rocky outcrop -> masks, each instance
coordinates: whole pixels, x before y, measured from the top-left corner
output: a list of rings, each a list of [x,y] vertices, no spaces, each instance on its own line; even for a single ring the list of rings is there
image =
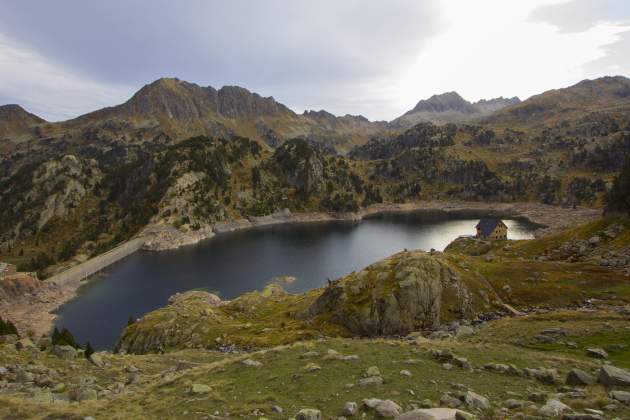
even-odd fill
[[[308,318],[322,317],[345,327],[354,334],[367,336],[388,335],[402,335],[420,329],[431,329],[452,318],[471,318],[474,312],[474,297],[459,273],[455,270],[440,256],[418,251],[400,253],[329,285],[322,294],[303,315]]]
[[[141,249],[153,251],[159,251],[171,249],[176,249],[183,246],[195,244],[202,240],[210,238],[214,236],[213,228],[207,227],[183,232],[170,225],[162,224],[157,225],[150,225],[142,231],[141,236],[145,239]]]
[[[603,385],[608,387],[621,386],[626,387],[630,387],[630,371],[624,369],[609,365],[604,365],[600,370],[598,379],[599,383]]]
[[[41,282],[34,276],[28,273],[18,273],[4,277],[0,277],[0,301],[4,300],[9,301],[21,296],[33,293],[41,286]]]
[[[47,162],[35,175],[33,182],[40,190],[40,194],[46,196],[44,207],[40,215],[38,223],[39,228],[43,227],[48,221],[54,217],[62,218],[67,215],[70,209],[78,206],[81,200],[86,195],[86,187],[93,186],[98,177],[95,162],[89,162],[85,165],[72,155],[67,155],[60,160]],[[94,169],[94,174],[96,179],[90,179],[84,176],[84,166],[93,167],[87,170]],[[34,194],[30,194],[30,199],[35,200]],[[36,193],[35,189],[32,193]]]
[[[286,312],[280,315],[276,314],[276,318],[269,319],[263,314],[277,311],[279,307],[289,302],[298,302],[297,295],[288,295],[278,284],[270,284],[261,291],[250,292],[230,301],[222,301],[217,295],[203,291],[189,291],[171,296],[166,307],[147,313],[139,320],[126,328],[123,332],[116,347],[122,352],[141,354],[175,348],[200,348],[217,349],[223,351],[232,351],[238,348],[252,348],[260,342],[268,344],[271,340],[279,345],[293,340],[287,328],[277,329],[279,325],[292,320],[286,318]],[[257,334],[263,329],[266,334]]]
[[[324,165],[323,160],[316,149],[305,140],[301,139],[296,139],[286,142],[275,151],[274,158],[277,163],[286,177],[288,183],[300,191],[307,193],[317,193],[322,189],[324,178]]]

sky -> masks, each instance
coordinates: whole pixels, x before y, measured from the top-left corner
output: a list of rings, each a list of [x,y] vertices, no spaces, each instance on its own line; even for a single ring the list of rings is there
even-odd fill
[[[79,0],[0,0],[0,104],[15,103],[50,121],[64,120],[107,106],[123,103],[143,85],[161,77],[175,77],[204,86],[240,85],[264,96],[271,96],[298,112],[323,109],[338,115],[361,114],[373,120],[391,120],[412,108],[421,99],[452,90],[473,101],[501,96],[526,98],[550,89],[569,86],[584,79],[612,75],[630,76],[630,0],[617,0],[297,0],[110,0],[103,2]]]

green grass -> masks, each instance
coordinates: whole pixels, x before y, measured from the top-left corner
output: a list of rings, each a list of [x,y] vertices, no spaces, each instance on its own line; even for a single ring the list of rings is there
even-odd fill
[[[560,311],[551,313],[515,318],[505,318],[488,324],[475,335],[464,341],[434,341],[416,345],[403,340],[385,339],[354,339],[334,338],[305,341],[246,354],[225,354],[194,349],[149,355],[105,355],[106,369],[98,369],[83,359],[67,362],[43,353],[32,355],[17,351],[9,345],[0,348],[0,365],[33,362],[59,370],[63,382],[72,382],[85,375],[95,376],[95,382],[104,387],[126,380],[125,367],[133,365],[141,370],[141,383],[127,386],[128,393],[106,399],[78,404],[37,405],[19,396],[0,396],[0,416],[14,415],[23,418],[39,418],[48,414],[90,416],[98,418],[202,418],[217,411],[222,415],[250,417],[256,409],[270,419],[284,419],[307,407],[320,409],[325,417],[339,415],[345,401],[361,402],[365,398],[392,399],[406,409],[427,398],[437,403],[443,393],[456,390],[453,384],[461,384],[489,398],[495,408],[511,397],[526,399],[531,392],[556,393],[557,387],[524,377],[481,370],[471,372],[456,368],[447,371],[430,354],[431,349],[449,349],[458,356],[466,357],[476,369],[488,363],[514,364],[518,368],[556,368],[563,379],[570,369],[576,367],[596,373],[600,362],[587,356],[585,349],[591,346],[609,348],[611,362],[622,367],[630,368],[630,353],[627,349],[616,349],[615,344],[630,342],[629,317],[609,311],[582,312]],[[607,403],[605,390],[599,384],[586,388],[587,397],[584,401],[564,400],[575,408],[600,408]],[[357,387],[357,383],[369,366],[378,366],[384,380],[383,386]],[[568,333],[555,344],[541,344],[535,338],[544,328],[561,327]],[[191,395],[189,389],[194,382],[211,386],[211,391],[204,395]],[[164,376],[164,372],[184,361],[192,368]],[[328,355],[329,348],[343,355],[357,355],[359,360],[342,360]],[[259,367],[249,367],[239,363],[247,357],[264,364]],[[318,372],[307,372],[304,368],[310,362],[322,367]],[[630,415],[630,406],[614,413],[621,419]],[[570,349],[561,343],[567,339],[578,344],[578,349]],[[276,414],[270,409],[275,405],[282,407],[284,414]],[[412,372],[412,378],[400,375],[402,369]],[[318,355],[305,358],[303,353],[315,351]]]

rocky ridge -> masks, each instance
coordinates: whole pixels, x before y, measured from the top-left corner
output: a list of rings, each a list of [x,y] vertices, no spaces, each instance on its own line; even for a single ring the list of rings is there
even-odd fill
[[[456,92],[448,92],[438,95],[434,95],[427,99],[419,101],[414,108],[389,123],[389,127],[402,128],[407,128],[422,122],[430,122],[439,124],[450,123],[462,123],[467,122],[487,116],[506,107],[520,103],[520,99],[516,97],[510,98],[505,98],[501,97],[488,100],[482,100],[472,103],[464,99]]]

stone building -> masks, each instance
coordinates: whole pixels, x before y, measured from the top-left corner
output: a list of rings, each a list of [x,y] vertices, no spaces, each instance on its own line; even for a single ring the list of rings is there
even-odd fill
[[[475,237],[482,239],[499,240],[503,240],[507,239],[508,228],[503,222],[503,221],[497,218],[482,218],[476,226],[477,233]]]

